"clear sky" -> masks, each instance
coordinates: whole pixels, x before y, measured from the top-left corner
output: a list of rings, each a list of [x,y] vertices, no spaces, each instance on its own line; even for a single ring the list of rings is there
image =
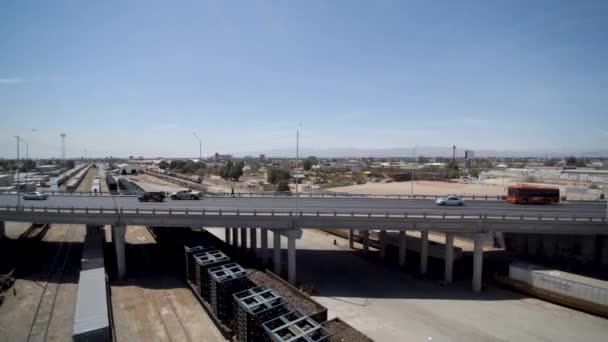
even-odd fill
[[[198,144],[192,133],[197,132],[203,139],[203,154],[259,152],[275,149],[295,149],[295,129],[302,122],[301,145],[307,148],[379,148],[458,145],[475,149],[577,151],[599,150],[608,148],[608,1],[352,1],[77,1],[0,0],[0,157],[15,158],[15,134],[29,140],[32,157],[60,156],[60,132],[67,133],[67,156],[81,156],[86,148],[92,156],[198,156]]]

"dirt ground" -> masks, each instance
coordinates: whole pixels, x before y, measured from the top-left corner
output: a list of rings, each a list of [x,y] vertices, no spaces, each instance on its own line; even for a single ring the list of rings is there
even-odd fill
[[[478,183],[451,182],[429,181],[414,181],[413,193],[416,195],[427,195],[436,196],[455,195],[506,196],[508,187],[522,182],[512,178],[505,178],[503,179],[488,179]],[[410,195],[412,192],[411,182],[407,181],[405,182],[377,183],[368,183],[360,185],[355,185],[343,187],[330,188],[329,191],[340,192],[346,192],[356,194],[387,195]],[[597,199],[597,195],[593,194],[573,194],[572,197],[576,199],[587,199],[585,200]],[[537,183],[527,183],[525,184],[548,186],[564,187],[564,184]],[[570,186],[575,187],[576,183]]]
[[[185,187],[171,183],[162,179],[146,174],[140,174],[136,176],[130,176],[124,177],[134,182],[140,186],[147,191],[157,191],[172,192],[186,189]]]
[[[161,254],[155,252],[156,242],[144,226],[129,226],[126,235],[128,261],[127,268],[128,278],[123,281],[115,281],[111,283],[112,301],[113,311],[117,341],[226,341],[194,296],[189,288],[179,279],[177,274],[172,272],[165,272]]]

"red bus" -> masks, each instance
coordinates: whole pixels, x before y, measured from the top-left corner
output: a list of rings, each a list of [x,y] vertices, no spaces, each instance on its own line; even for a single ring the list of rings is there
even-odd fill
[[[507,201],[511,203],[520,204],[548,204],[559,203],[560,196],[559,192],[559,188],[553,187],[536,186],[526,185],[516,185],[508,187],[508,192]]]

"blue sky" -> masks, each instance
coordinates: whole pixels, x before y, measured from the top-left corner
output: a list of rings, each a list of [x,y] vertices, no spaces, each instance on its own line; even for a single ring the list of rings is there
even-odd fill
[[[67,156],[80,156],[86,148],[93,155],[197,156],[199,146],[191,132],[198,132],[203,139],[203,154],[260,152],[279,149],[295,149],[296,124],[302,121],[301,146],[310,149],[341,148],[383,148],[456,145],[474,149],[576,151],[605,149],[608,144],[608,1],[451,1],[75,1],[4,1],[0,2],[0,157],[15,157],[14,135],[19,134],[29,141],[33,157],[60,156],[60,132],[67,133]]]

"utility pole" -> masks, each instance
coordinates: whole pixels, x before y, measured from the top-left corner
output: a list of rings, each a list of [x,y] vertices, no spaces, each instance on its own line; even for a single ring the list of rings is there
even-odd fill
[[[301,123],[298,123],[297,133],[296,140],[296,169],[298,168],[300,160],[299,157],[299,128],[301,127]],[[299,205],[299,197],[298,182],[299,174],[295,173],[296,187],[296,216],[298,215]]]
[[[198,133],[193,132],[193,134],[195,137],[199,142],[199,162],[202,162],[202,139],[196,134]]]
[[[416,152],[417,144],[413,149],[413,155],[412,153],[413,159],[413,161],[411,169],[411,196],[413,199],[414,191],[414,164],[415,162],[417,166],[416,158],[415,156]]]
[[[64,163],[65,163],[65,140],[66,134],[64,133],[62,133],[60,134],[61,138],[61,158]]]
[[[17,162],[16,166],[17,166],[16,172],[17,180],[17,189],[18,209],[20,206],[21,199],[20,194],[20,186],[19,169],[19,165],[20,153],[19,149],[20,145],[20,138],[19,136],[15,136],[17,143]]]
[[[24,139],[20,138],[18,139],[24,143],[25,143],[26,147],[25,167],[25,173],[26,173],[25,177],[25,181],[26,193],[28,190],[29,172],[28,166],[29,154],[29,144]]]

